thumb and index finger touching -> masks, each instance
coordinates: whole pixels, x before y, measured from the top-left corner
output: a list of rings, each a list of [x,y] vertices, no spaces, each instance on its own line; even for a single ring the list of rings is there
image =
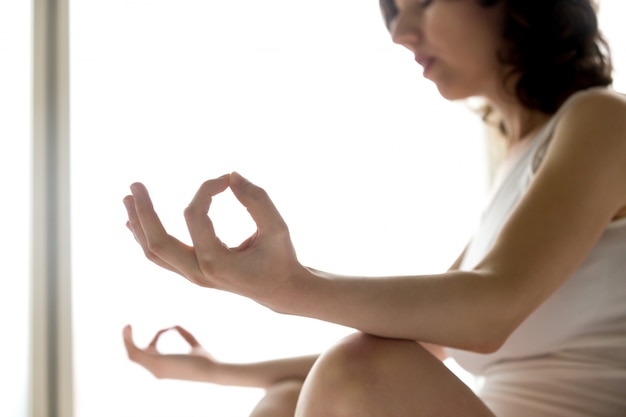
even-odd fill
[[[270,231],[285,227],[284,220],[269,197],[265,190],[252,183],[235,171],[230,176],[229,186],[237,199],[248,211],[261,232],[266,231]]]
[[[212,180],[205,181],[198,190],[184,213],[189,226],[200,226],[203,231],[203,235],[207,234],[210,236],[198,236],[203,238],[207,237],[215,238],[215,233],[212,222],[206,215],[212,202],[213,197],[229,188],[241,204],[247,209],[260,231],[273,230],[277,228],[284,228],[285,224],[283,219],[266,192],[261,188],[252,183],[235,171]],[[153,212],[152,202],[144,185],[140,183],[135,183],[131,185],[133,195],[137,194],[141,197],[137,208],[141,208],[144,211]],[[165,230],[157,215],[148,216],[144,214],[137,222],[141,222],[143,227],[165,234]],[[125,204],[130,205],[131,201],[127,196]]]
[[[230,188],[236,198],[248,211],[260,230],[272,230],[278,227],[284,227],[284,221],[265,190],[249,181],[236,171],[217,178],[205,181],[198,190],[186,210],[186,216],[192,219],[193,223],[201,222],[209,234],[214,234],[213,225],[206,215],[212,202],[213,197]],[[144,221],[151,221],[153,228],[164,231],[164,227],[157,218],[153,216]],[[135,183],[130,187],[135,191],[147,196],[147,191],[142,183]],[[146,204],[152,208],[150,198],[145,198]]]
[[[146,350],[155,350],[159,339],[165,333],[174,330],[179,333],[186,342],[192,347],[199,347],[200,344],[193,334],[181,326],[177,325],[162,329],[157,332],[147,346]],[[131,325],[126,325],[123,330],[123,337],[124,343],[129,353],[131,352],[140,350],[134,342],[132,329]]]
[[[185,212],[185,215],[190,231],[195,231],[195,239],[193,235],[194,245],[214,245],[218,242],[212,222],[207,215],[214,196],[230,188],[236,198],[247,210],[256,224],[259,231],[272,231],[285,226],[283,219],[266,192],[236,172],[204,182],[198,190]]]

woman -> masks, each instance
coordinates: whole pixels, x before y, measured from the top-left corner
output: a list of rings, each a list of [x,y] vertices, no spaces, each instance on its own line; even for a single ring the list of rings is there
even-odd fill
[[[129,215],[128,225],[149,259],[199,285],[244,295],[280,313],[311,317],[351,327],[359,331],[320,356],[287,359],[243,365],[221,363],[213,359],[184,328],[175,328],[192,345],[191,355],[160,355],[155,348],[162,329],[146,350],[134,346],[130,326],[123,331],[130,358],[160,377],[267,388],[267,395],[253,412],[252,416],[322,416],[611,417],[626,416],[626,106],[626,99],[611,91],[611,67],[607,49],[598,31],[594,5],[588,0],[381,0],[381,7],[394,41],[412,51],[426,78],[434,82],[442,96],[452,101],[480,95],[488,102],[489,117],[496,117],[506,139],[507,151],[480,226],[472,240],[448,272],[438,275],[370,278],[337,276],[302,266],[297,259],[285,223],[265,192],[235,172],[203,183],[184,214],[194,246],[188,247],[167,233],[155,213],[144,185],[132,184],[132,194],[124,199]],[[229,187],[257,223],[258,231],[237,248],[228,248],[216,237],[208,213],[212,197]],[[474,373],[485,377],[481,391],[476,394],[455,377],[440,361],[450,355]]]

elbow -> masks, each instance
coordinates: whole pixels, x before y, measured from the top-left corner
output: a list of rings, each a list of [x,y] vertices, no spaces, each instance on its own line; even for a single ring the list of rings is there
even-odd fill
[[[451,346],[451,347],[475,353],[484,354],[490,354],[499,350],[504,344],[507,338],[489,329],[486,331],[474,328],[471,330],[473,337],[466,337]]]
[[[486,354],[490,354],[500,350],[517,327],[519,323],[511,317],[507,317],[503,314],[492,314],[485,318],[476,320],[470,331],[474,337],[470,338],[465,349],[477,353]]]
[[[468,350],[472,351],[476,353],[485,354],[490,354],[496,352],[503,346],[506,341],[507,337],[503,337],[496,334],[486,335],[478,340],[476,340],[473,344]]]
[[[487,279],[483,274],[483,286],[478,297],[474,301],[474,307],[468,317],[473,317],[473,324],[467,323],[469,332],[474,335],[471,345],[468,349],[477,353],[488,354],[493,353],[501,349],[511,335],[532,311],[528,302],[528,297],[519,297],[520,291],[508,285],[502,285],[503,280],[491,275],[487,275]]]
[[[493,314],[482,320],[476,331],[477,337],[472,350],[477,353],[488,354],[493,353],[500,350],[518,326],[520,322],[516,316],[505,314]]]
[[[525,319],[528,316],[524,314],[513,314],[511,308],[507,311],[511,314],[504,314],[497,316],[493,316],[483,322],[481,334],[483,335],[478,342],[474,350],[478,353],[488,354],[493,353],[501,349],[513,333]]]

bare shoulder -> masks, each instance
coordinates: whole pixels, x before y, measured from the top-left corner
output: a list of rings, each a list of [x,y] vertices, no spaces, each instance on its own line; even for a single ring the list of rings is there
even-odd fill
[[[563,113],[557,124],[548,157],[546,162],[552,169],[564,171],[569,182],[577,177],[580,185],[590,180],[602,185],[606,193],[622,196],[618,207],[614,207],[614,218],[624,217],[626,213],[626,95],[607,89],[597,89],[582,94],[574,99]]]
[[[612,106],[616,106],[617,109],[621,106],[622,110],[626,108],[626,94],[621,93],[609,88],[598,88],[590,90],[579,92],[574,99],[574,103],[570,106],[574,109],[582,107],[587,107],[589,110],[595,107]]]
[[[626,96],[608,89],[597,89],[585,93],[575,98],[571,104],[564,111],[556,126],[554,140],[554,153],[562,152],[568,149],[572,151],[584,152],[588,158],[594,155],[610,159],[626,161]]]
[[[626,135],[626,99],[626,95],[614,91],[609,89],[597,89],[585,93],[575,98],[571,104],[564,112],[557,126],[558,131],[570,128],[576,129],[581,133],[596,131],[603,131],[607,133],[613,133]]]

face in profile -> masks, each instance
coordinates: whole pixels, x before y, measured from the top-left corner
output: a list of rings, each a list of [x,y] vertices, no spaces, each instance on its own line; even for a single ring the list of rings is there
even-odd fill
[[[397,14],[389,26],[393,41],[405,47],[414,54],[416,62],[422,67],[423,76],[434,82],[442,96],[450,100],[462,99],[472,96],[491,96],[500,87],[502,80],[502,65],[498,59],[498,52],[503,46],[502,30],[504,13],[501,4],[490,7],[480,6],[477,0],[395,0]]]

